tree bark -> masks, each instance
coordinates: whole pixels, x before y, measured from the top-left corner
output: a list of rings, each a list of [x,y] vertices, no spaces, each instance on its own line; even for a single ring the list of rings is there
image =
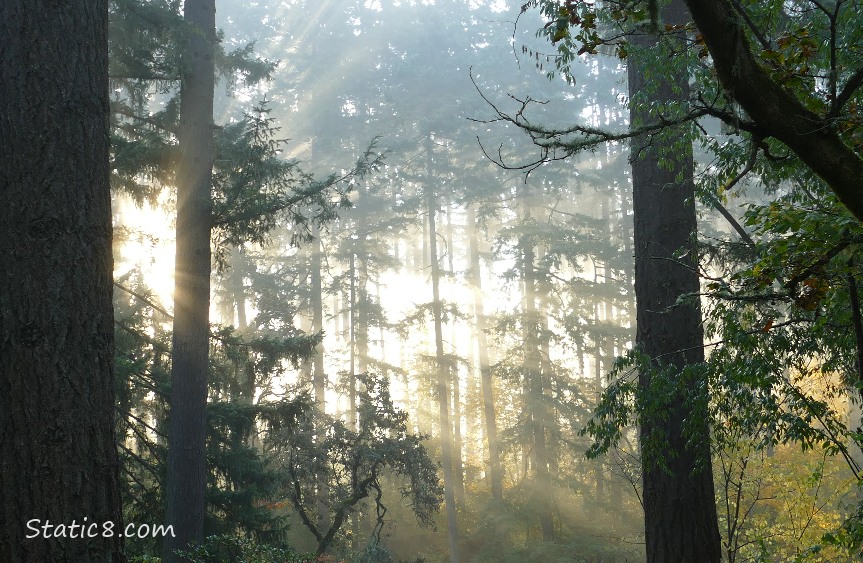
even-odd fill
[[[113,562],[124,561],[118,465],[115,445],[114,412],[111,208],[109,181],[107,2],[103,0],[70,3],[6,0],[0,3],[0,194],[0,338],[0,552],[4,561]],[[65,524],[67,537],[34,536],[33,526]],[[95,537],[70,537],[68,526],[86,523],[97,527]],[[101,533],[107,524],[115,532],[111,538]]]
[[[858,220],[863,221],[863,186],[859,180],[863,175],[863,158],[843,142],[832,123],[831,115],[821,116],[805,108],[801,102],[771,78],[757,60],[745,32],[743,22],[729,0],[685,0],[693,19],[704,38],[720,81],[758,127],[758,134],[764,137],[771,136],[785,144],[814,172],[824,179],[840,200]]]
[[[672,366],[679,378],[685,366],[704,362],[701,316],[699,304],[677,304],[679,296],[699,292],[695,242],[696,222],[691,145],[670,155],[669,150],[662,154],[656,140],[640,138],[632,142],[632,170],[634,199],[635,279],[637,327],[636,344],[651,359],[652,367]],[[694,406],[692,400],[707,389],[702,381],[694,380],[685,388],[679,383],[667,397],[651,397],[668,416],[652,416],[648,413],[642,417],[640,431],[642,446],[658,435],[665,440],[665,446],[658,454],[667,465],[667,470],[643,456],[643,495],[647,560],[651,562],[719,562],[722,555],[715,503],[706,408]],[[652,103],[688,100],[688,75],[669,64],[662,80],[655,74],[651,86],[656,92]],[[629,60],[628,75],[630,100],[648,83],[643,68],[634,56]],[[674,0],[663,12],[663,21],[674,24],[687,21],[685,8],[680,0]],[[630,122],[635,126],[648,120],[647,104],[631,103]],[[639,383],[644,392],[649,392],[653,369],[646,369],[640,374]],[[632,40],[643,48],[655,44],[655,36],[637,35]],[[684,421],[696,436],[684,435]]]
[[[166,538],[164,545],[164,562],[179,561],[174,551],[202,541],[204,536],[203,524],[206,506],[206,411],[208,380],[209,312],[211,260],[210,240],[211,222],[211,181],[213,157],[213,124],[215,9],[215,0],[185,0],[183,17],[197,31],[189,35],[181,89],[179,142],[181,154],[177,174],[177,204],[174,315],[166,502],[166,522],[174,527],[175,536]]]

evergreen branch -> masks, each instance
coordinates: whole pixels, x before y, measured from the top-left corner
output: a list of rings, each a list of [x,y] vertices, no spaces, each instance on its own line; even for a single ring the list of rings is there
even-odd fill
[[[113,281],[114,286],[135,297],[150,307],[166,316],[168,319],[173,320],[173,316],[163,308],[155,303],[149,298],[126,287],[116,281]]]
[[[171,350],[147,335],[129,326],[123,322],[115,318],[114,324],[127,332],[151,345],[154,348],[164,353],[170,357],[172,354]]]
[[[133,414],[129,411],[124,411],[118,408],[116,410],[122,415],[129,417],[133,419],[157,435],[163,438],[167,438],[167,434],[150,425],[139,417]]]
[[[125,463],[121,463],[120,467],[129,479],[131,479],[143,492],[151,488],[139,481],[137,476],[127,467]],[[124,451],[132,458],[136,461],[144,461],[136,455],[125,446],[121,444],[117,444],[117,447]],[[141,466],[146,468],[151,474],[155,475],[151,469],[141,463]]]
[[[150,453],[160,464],[164,466],[164,460],[160,458],[160,457],[150,439],[145,435],[134,425],[128,424],[127,426],[131,429],[146,447]]]
[[[152,384],[144,377],[139,373],[134,372],[129,375],[138,379],[138,385],[140,385],[146,389],[153,392],[156,395],[167,401],[169,398],[167,393],[160,389],[155,385]],[[143,371],[147,374],[147,369]],[[119,351],[115,349],[115,352],[119,352]],[[152,375],[151,371],[148,375]]]
[[[125,452],[142,466],[146,469],[161,483],[161,480],[158,471],[154,465],[148,461],[144,459],[124,445],[122,443],[118,443],[118,446]],[[140,482],[136,481],[140,486]]]
[[[124,104],[112,104],[111,108],[113,112],[150,125],[158,129],[166,131],[176,136],[178,134],[178,130],[174,127],[150,118],[138,115]]]

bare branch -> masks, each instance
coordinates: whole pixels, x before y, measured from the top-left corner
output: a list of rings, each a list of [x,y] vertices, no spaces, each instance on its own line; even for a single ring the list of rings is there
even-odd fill
[[[681,116],[669,118],[659,115],[654,122],[636,128],[618,132],[614,132],[579,124],[560,129],[549,128],[533,124],[526,115],[529,105],[548,103],[527,97],[523,99],[507,94],[509,98],[519,103],[518,110],[514,113],[508,113],[503,110],[484,93],[476,82],[471,70],[470,79],[480,96],[494,112],[495,117],[486,120],[467,118],[472,121],[485,124],[502,122],[512,124],[526,133],[534,144],[540,148],[540,158],[525,164],[513,166],[503,163],[500,148],[498,158],[490,157],[483,146],[483,151],[487,158],[502,168],[510,170],[527,170],[528,173],[544,163],[565,159],[586,150],[590,150],[609,142],[619,142],[647,135],[652,135],[674,126],[694,121],[701,117],[710,114],[707,108],[697,108]]]

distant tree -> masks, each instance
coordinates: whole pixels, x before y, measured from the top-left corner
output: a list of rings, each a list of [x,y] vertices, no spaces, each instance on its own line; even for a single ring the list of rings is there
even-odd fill
[[[371,498],[374,502],[375,518],[373,538],[379,540],[388,508],[383,501],[389,478],[402,479],[401,492],[422,525],[430,525],[440,506],[443,492],[438,479],[437,468],[422,444],[423,437],[408,432],[407,414],[393,406],[387,379],[359,374],[361,387],[358,391],[357,427],[334,420],[315,408],[305,415],[305,423],[273,430],[268,441],[286,475],[285,494],[298,513],[303,524],[315,537],[318,556],[330,550],[348,516],[358,508],[361,501]],[[327,509],[329,516],[321,521],[316,517],[322,503]],[[323,476],[328,483],[325,498],[317,488]],[[316,431],[317,428],[327,428],[325,432]]]
[[[0,34],[3,38],[0,59],[0,154],[4,163],[0,172],[0,228],[4,234],[0,249],[0,481],[0,552],[7,561],[124,561],[117,458],[114,435],[112,266],[111,243],[112,236],[108,160],[108,115],[107,2],[103,0],[66,4],[11,0],[0,3]],[[48,530],[41,525],[66,526]]]
[[[521,341],[522,355],[522,374],[524,417],[528,424],[525,440],[529,452],[535,490],[540,502],[536,504],[543,541],[549,542],[554,540],[555,532],[550,491],[551,483],[549,468],[550,459],[548,446],[550,414],[546,399],[550,385],[548,370],[543,373],[543,313],[537,306],[538,272],[536,266],[536,240],[532,237],[524,234],[519,237],[517,266],[522,286],[522,337]],[[519,204],[522,221],[529,226],[533,221],[528,184],[524,184],[519,190]]]
[[[436,397],[439,407],[439,422],[441,430],[441,441],[443,470],[449,546],[449,558],[451,563],[458,563],[460,559],[459,551],[457,509],[455,503],[455,488],[453,470],[453,460],[452,427],[450,419],[450,369],[444,357],[442,326],[442,306],[439,287],[441,275],[437,248],[436,217],[438,204],[432,172],[433,162],[433,141],[430,133],[425,140],[426,164],[426,183],[424,189],[428,216],[432,290],[432,312],[434,328],[435,348]]]
[[[491,497],[499,502],[503,499],[503,471],[501,463],[500,448],[497,425],[493,381],[489,368],[489,357],[487,333],[488,321],[485,310],[483,296],[482,276],[479,245],[476,206],[470,204],[467,211],[469,266],[468,279],[473,288],[472,292],[474,305],[475,326],[474,331],[476,341],[482,400],[483,418],[488,461],[487,467]]]

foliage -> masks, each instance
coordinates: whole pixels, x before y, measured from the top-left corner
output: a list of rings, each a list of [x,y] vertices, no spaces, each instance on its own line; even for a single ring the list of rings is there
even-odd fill
[[[406,499],[420,523],[428,526],[441,505],[443,492],[438,479],[436,464],[430,459],[422,442],[425,437],[411,434],[407,426],[407,414],[395,407],[390,396],[388,380],[367,375],[358,376],[363,386],[358,398],[358,426],[355,430],[342,421],[333,419],[320,412],[311,411],[297,428],[286,428],[269,436],[268,445],[276,455],[287,476],[287,487],[283,492],[297,511],[303,523],[318,541],[318,554],[323,553],[334,541],[337,533],[347,517],[364,499],[373,498],[376,517],[374,537],[378,537],[385,522],[386,506],[383,502],[384,486],[382,481],[385,471],[403,480],[399,493]],[[317,502],[326,505],[327,515],[322,526],[317,520]],[[328,483],[329,498],[322,498],[315,492],[320,481]]]
[[[351,169],[332,174],[321,180],[316,180],[313,175],[302,170],[298,162],[286,160],[281,157],[286,141],[276,137],[279,130],[271,116],[268,101],[262,101],[236,123],[226,125],[216,139],[216,165],[213,176],[214,193],[213,236],[216,243],[216,261],[223,269],[226,263],[226,252],[230,247],[246,243],[265,246],[268,234],[278,225],[287,226],[291,231],[291,244],[307,243],[312,241],[311,224],[319,227],[337,218],[337,210],[351,207],[350,193],[359,179],[376,170],[382,165],[383,155],[376,153],[376,140],[372,141]]]
[[[214,130],[213,209],[213,235],[216,265],[224,269],[228,248],[244,243],[262,244],[277,224],[292,224],[292,243],[310,242],[309,223],[321,225],[335,219],[338,209],[351,207],[347,195],[359,179],[381,166],[383,156],[376,152],[376,140],[372,141],[352,166],[318,179],[303,170],[297,161],[284,159],[283,153],[287,140],[277,138],[279,128],[270,114],[269,101],[263,100],[237,118]],[[177,155],[177,134],[179,123],[179,88],[183,62],[182,55],[190,29],[180,14],[181,3],[173,0],[116,0],[111,7],[111,72],[115,95],[112,101],[112,164],[114,189],[129,194],[137,203],[155,202],[161,189],[172,185]],[[229,88],[239,84],[250,90],[268,79],[276,64],[254,54],[252,42],[231,52],[225,51],[220,32],[216,47],[216,77],[226,78]],[[150,110],[157,100],[162,100],[159,111]]]
[[[850,485],[844,461],[823,450],[801,451],[793,445],[764,449],[756,440],[744,438],[715,452],[717,468],[716,485],[720,525],[724,532],[727,561],[770,561],[789,557],[795,553],[797,561],[824,561],[845,560],[853,554],[837,542],[824,541],[833,538],[841,519],[838,508],[847,502],[843,495]]]
[[[181,552],[191,563],[212,563],[224,561],[241,561],[245,563],[305,563],[314,561],[314,556],[299,554],[295,550],[276,547],[260,543],[249,537],[226,535],[212,535],[207,537],[202,545],[196,547],[189,552]]]
[[[208,403],[208,514],[205,526],[210,533],[254,535],[262,545],[285,545],[287,524],[283,518],[266,507],[264,500],[272,497],[281,485],[283,476],[272,468],[266,455],[253,445],[259,428],[272,432],[296,426],[298,418],[307,407],[305,398],[253,402],[256,384],[265,388],[287,359],[296,363],[308,354],[320,337],[263,335],[241,338],[232,329],[223,328],[213,334],[211,394],[218,400]],[[120,417],[118,426],[120,455],[123,470],[124,516],[130,522],[157,521],[163,509],[163,483],[165,467],[165,437],[170,355],[170,334],[160,323],[170,319],[154,301],[147,289],[133,275],[119,281],[114,307],[118,310],[115,362]],[[153,542],[136,538],[129,542],[130,553],[157,552],[158,548]],[[157,337],[147,336],[155,330]]]
[[[708,152],[697,190],[706,209],[719,212],[737,236],[718,233],[701,239],[703,292],[682,299],[704,299],[705,330],[711,354],[705,366],[689,366],[707,375],[714,442],[722,449],[745,439],[756,456],[781,444],[797,444],[805,451],[822,449],[827,465],[844,464],[848,475],[859,477],[859,469],[849,450],[860,446],[859,435],[847,425],[843,411],[847,398],[856,399],[860,385],[861,322],[858,292],[860,223],[846,213],[824,181],[786,147],[770,137],[742,111],[719,83],[703,37],[693,25],[663,25],[650,10],[651,1],[561,2],[539,0],[525,3],[521,10],[538,9],[547,24],[537,33],[558,48],[550,60],[557,71],[568,77],[579,56],[610,51],[623,61],[637,56],[649,73],[661,72],[670,59],[686,66],[694,84],[692,98],[675,107],[650,106],[654,120],[622,131],[600,130],[587,125],[545,126],[532,116],[536,103],[527,97],[512,112],[493,106],[497,121],[520,126],[542,150],[541,162],[565,158],[600,144],[641,136],[654,137],[673,124],[689,122],[687,142],[695,140]],[[861,47],[861,15],[852,2],[734,2],[750,42],[756,46],[758,61],[773,81],[809,111],[823,117],[853,151],[861,155],[861,124],[859,115],[861,72],[855,54]],[[588,455],[599,455],[618,445],[626,427],[650,416],[664,416],[651,410],[651,397],[672,392],[683,378],[655,369],[635,350],[618,362],[610,375],[611,382],[585,431],[596,439]],[[825,536],[830,544],[859,547],[863,541],[853,512],[841,531]],[[658,23],[659,45],[645,52],[628,40],[652,22]],[[634,375],[650,369],[650,389],[640,389]],[[685,53],[674,51],[670,37],[685,37],[689,47]],[[740,221],[725,206],[743,199],[744,215]],[[718,135],[706,115],[720,121],[724,127]],[[651,463],[651,440],[646,441],[644,463]],[[819,528],[822,532],[838,523],[829,521]],[[649,96],[630,103],[650,104]],[[817,537],[806,535],[817,551]]]
[[[182,74],[184,48],[192,31],[181,15],[181,3],[177,0],[111,0],[109,7],[109,74],[114,94],[111,101],[112,139],[111,167],[113,189],[132,196],[139,203],[146,201],[155,202],[162,188],[172,185],[177,156],[177,135],[179,120],[179,87]],[[215,48],[217,77],[226,78],[231,85],[241,78],[248,87],[268,79],[275,65],[266,59],[255,57],[250,44],[231,52],[226,52],[220,34]],[[156,99],[162,101],[160,110],[153,111]]]

